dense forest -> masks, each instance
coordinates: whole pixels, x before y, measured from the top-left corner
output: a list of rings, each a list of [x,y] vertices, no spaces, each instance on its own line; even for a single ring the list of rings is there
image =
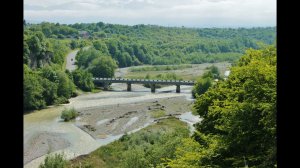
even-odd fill
[[[111,24],[104,24],[103,22],[93,23],[69,24],[71,25],[49,23],[45,22],[40,24],[26,24],[26,21],[24,24],[26,30],[37,32],[42,32],[46,38],[57,39],[67,39],[71,40],[70,47],[75,48],[91,45],[105,55],[110,56],[117,61],[119,67],[125,67],[133,65],[148,64],[160,65],[165,64],[198,63],[226,61],[233,61],[238,59],[244,52],[248,48],[258,49],[261,45],[268,44],[275,44],[276,27],[258,28],[204,28],[164,27],[152,25],[140,25],[130,26]]]
[[[130,26],[111,24],[106,24],[102,22],[96,23],[64,24],[43,22],[39,24],[32,24],[24,22],[24,40],[23,45],[24,79],[24,110],[41,109],[48,105],[68,102],[69,97],[77,95],[77,89],[85,91],[91,91],[95,88],[91,77],[113,77],[115,68],[146,64],[161,65],[190,63],[194,64],[199,63],[227,61],[233,62],[239,59],[246,49],[250,48],[257,49],[269,44],[273,44],[275,41],[276,27],[258,28],[239,28],[235,29],[229,28],[205,28],[165,27],[150,25],[140,25]],[[73,72],[65,71],[66,58],[66,54],[74,49],[80,49],[76,57],[77,70]]]

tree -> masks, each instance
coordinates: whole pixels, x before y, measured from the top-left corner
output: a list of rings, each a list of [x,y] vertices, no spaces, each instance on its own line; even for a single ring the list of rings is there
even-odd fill
[[[103,54],[99,51],[92,47],[93,48],[85,49],[81,49],[77,54],[75,58],[76,60],[76,64],[77,64],[79,68],[88,68],[89,66],[95,58],[101,57]]]
[[[79,45],[77,41],[76,40],[72,40],[70,44],[70,48],[73,50],[76,48],[78,48],[78,44]]]
[[[72,72],[74,83],[77,87],[84,91],[92,91],[92,90],[94,87],[94,85],[92,77],[93,77],[92,74],[86,71],[81,69],[78,69]]]
[[[212,78],[208,77],[204,77],[206,78],[201,78],[198,80],[197,81],[195,85],[192,90],[192,96],[195,98],[201,95],[207,91],[212,85]]]
[[[94,77],[107,77],[105,78],[113,77],[114,75],[115,70],[117,67],[116,61],[111,58],[112,57],[106,56],[101,56],[101,57],[94,59],[90,68],[89,67],[89,72],[91,72],[92,73]]]
[[[269,47],[262,50],[248,50],[244,56],[239,61],[237,66],[231,68],[231,74],[227,80],[219,83],[197,98],[194,107],[195,111],[204,119],[196,125],[198,132],[194,138],[204,147],[203,150],[214,152],[214,156],[202,157],[198,158],[203,165],[217,167],[244,167],[246,161],[249,166],[254,167],[274,167],[276,164],[276,47]],[[212,143],[217,142],[217,149]]]
[[[46,103],[43,98],[43,91],[44,91],[43,87],[40,82],[42,80],[39,80],[40,77],[35,72],[30,70],[30,68],[26,65],[24,63],[24,80],[23,84],[24,90],[23,94],[24,106],[24,110],[27,110],[40,109],[46,106]]]
[[[104,54],[108,55],[109,53],[108,49],[106,45],[103,41],[99,40],[97,40],[93,42],[93,44],[94,48],[98,50]]]
[[[74,84],[72,82],[67,75],[67,74],[61,71],[59,71],[57,72],[58,82],[59,80],[57,94],[58,96],[63,97],[67,99],[71,97],[72,94],[75,90]]]

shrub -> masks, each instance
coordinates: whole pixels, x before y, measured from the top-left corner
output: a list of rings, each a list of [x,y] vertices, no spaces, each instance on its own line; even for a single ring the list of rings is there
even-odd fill
[[[212,85],[212,79],[208,77],[204,78],[201,78],[197,81],[192,90],[192,95],[195,99],[196,97],[196,95],[200,95],[206,92]]]
[[[68,121],[76,118],[78,115],[77,111],[73,108],[69,109],[67,109],[63,110],[61,115],[61,119],[64,119],[64,121]]]
[[[39,167],[40,168],[64,168],[67,162],[64,157],[63,154],[56,154],[54,155],[50,155],[46,156],[45,161],[44,159],[44,163],[40,164]]]

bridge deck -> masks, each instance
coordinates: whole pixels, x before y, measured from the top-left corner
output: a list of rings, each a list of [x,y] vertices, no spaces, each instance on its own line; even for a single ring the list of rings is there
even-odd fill
[[[97,82],[117,83],[122,83],[139,84],[157,84],[174,85],[194,85],[195,83],[194,81],[190,81],[174,80],[161,80],[143,79],[135,79],[117,78],[93,78],[94,81]]]

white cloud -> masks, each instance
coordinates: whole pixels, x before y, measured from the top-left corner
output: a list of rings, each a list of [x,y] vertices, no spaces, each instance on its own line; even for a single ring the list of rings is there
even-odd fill
[[[276,0],[184,0],[100,0],[24,0],[24,16],[26,20],[32,20],[56,22],[66,23],[85,22],[97,22],[102,21],[110,23],[131,24],[154,24],[176,26],[204,26],[209,27],[213,26],[218,27],[241,26],[245,26],[249,27],[254,26],[272,26],[276,25]]]

